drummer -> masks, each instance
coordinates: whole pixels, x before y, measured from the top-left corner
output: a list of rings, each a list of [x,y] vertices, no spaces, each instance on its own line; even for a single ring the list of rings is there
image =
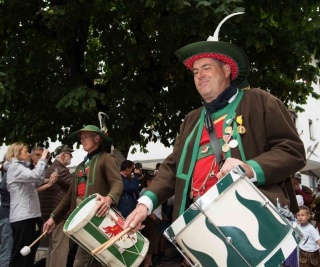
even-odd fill
[[[184,46],[174,53],[193,74],[194,82],[196,88],[203,100],[202,105],[188,114],[182,124],[172,152],[161,165],[154,181],[148,190],[139,198],[137,207],[127,218],[125,227],[130,226],[136,231],[140,229],[143,221],[157,206],[175,194],[173,221],[182,214],[197,198],[205,193],[220,179],[234,168],[240,165],[254,184],[275,204],[278,197],[283,205],[289,205],[292,212],[296,213],[298,208],[292,184],[289,177],[293,173],[304,167],[306,161],[304,146],[298,135],[294,124],[287,109],[279,99],[267,92],[258,88],[244,88],[247,81],[250,65],[246,54],[236,45],[226,42],[218,41],[217,34],[205,41],[201,41]]]
[[[70,138],[81,141],[84,150],[88,153],[83,162],[78,165],[75,171],[75,179],[74,186],[70,186],[67,194],[56,209],[52,212],[51,216],[44,225],[43,231],[51,231],[62,219],[71,207],[71,211],[75,209],[76,205],[80,203],[83,199],[92,194],[97,193],[101,195],[97,199],[97,216],[105,216],[109,210],[111,206],[117,204],[122,193],[123,185],[116,160],[112,154],[105,152],[105,148],[111,148],[112,139],[97,127],[93,125],[87,125],[82,129],[71,134]],[[75,258],[73,267],[93,266],[101,266],[101,264],[82,248],[79,245]]]

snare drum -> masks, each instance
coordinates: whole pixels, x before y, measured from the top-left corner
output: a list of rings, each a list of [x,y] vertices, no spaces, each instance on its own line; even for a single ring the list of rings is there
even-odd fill
[[[193,266],[227,267],[258,266],[281,266],[282,262],[286,259],[297,246],[298,241],[294,230],[289,221],[280,214],[276,208],[251,182],[242,172],[239,168],[235,168],[187,209],[170,227],[165,230],[165,235],[189,261]]]
[[[64,226],[64,232],[72,239],[90,253],[93,250],[123,230],[124,220],[118,213],[111,209],[105,217],[99,217],[95,216],[96,198],[99,194],[93,194],[88,197],[71,213]],[[138,232],[131,235],[126,235],[120,239],[113,245],[99,254],[95,254],[95,258],[105,265],[114,267],[115,266],[119,267],[138,266],[143,260],[148,250],[149,242],[141,233]]]

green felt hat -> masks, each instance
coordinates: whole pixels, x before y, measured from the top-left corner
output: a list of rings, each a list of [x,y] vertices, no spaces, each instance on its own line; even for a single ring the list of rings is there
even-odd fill
[[[247,77],[249,73],[249,61],[247,55],[238,47],[230,43],[224,42],[218,40],[218,36],[221,25],[229,18],[235,15],[242,14],[245,12],[239,12],[231,14],[222,20],[219,24],[213,36],[209,36],[208,41],[203,41],[190,44],[183,47],[176,51],[175,54],[184,64],[188,69],[192,70],[193,64],[196,60],[203,58],[213,58],[221,61],[231,66],[231,80],[239,84],[244,81]]]
[[[70,135],[70,138],[76,141],[78,141],[79,137],[79,134],[82,132],[93,132],[97,134],[102,137],[104,144],[112,144],[112,140],[108,135],[107,133],[101,130],[101,129],[94,125],[88,125],[83,128],[82,129],[75,132]]]

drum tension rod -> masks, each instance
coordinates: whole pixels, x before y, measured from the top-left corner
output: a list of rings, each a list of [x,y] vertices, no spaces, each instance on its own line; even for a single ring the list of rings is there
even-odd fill
[[[200,266],[199,263],[196,262],[194,265],[190,260],[180,248],[174,238],[170,237],[168,233],[165,230],[164,234],[167,239],[173,244],[176,249],[183,257],[191,267],[196,267]]]

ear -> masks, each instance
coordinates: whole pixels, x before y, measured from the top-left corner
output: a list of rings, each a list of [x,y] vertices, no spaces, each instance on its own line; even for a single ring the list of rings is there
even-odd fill
[[[224,63],[223,68],[225,75],[225,77],[230,77],[231,75],[231,68],[229,64],[225,64]]]
[[[95,138],[95,142],[100,142],[100,138],[101,139],[99,135],[96,135]]]

